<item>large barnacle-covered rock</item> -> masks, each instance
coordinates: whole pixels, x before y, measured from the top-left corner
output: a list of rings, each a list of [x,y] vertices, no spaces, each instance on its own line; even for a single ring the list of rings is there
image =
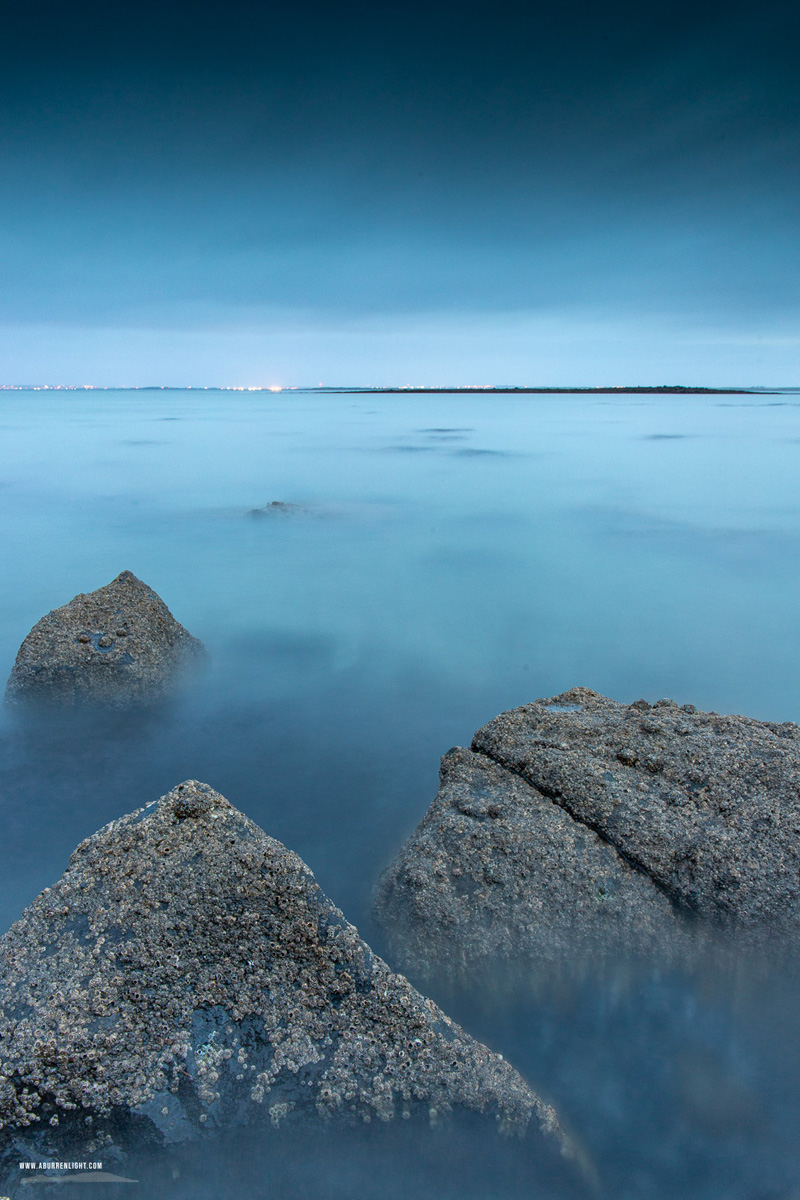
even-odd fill
[[[190,780],[144,808],[111,823],[78,846],[62,879],[42,893],[0,942],[0,1113],[8,1156],[87,1158],[102,1152],[107,1160],[132,1145],[175,1143],[221,1129],[260,1122],[269,1127],[298,1117],[360,1123],[421,1115],[428,1121],[458,1110],[472,1111],[507,1131],[537,1130],[558,1151],[565,1145],[556,1117],[507,1062],[476,1041],[375,955],[322,892],[302,859],[265,833],[209,786]]]

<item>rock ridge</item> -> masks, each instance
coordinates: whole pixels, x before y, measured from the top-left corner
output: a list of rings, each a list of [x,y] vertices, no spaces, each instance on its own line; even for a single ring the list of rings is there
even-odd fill
[[[794,723],[763,722],[749,717],[705,712],[668,700],[622,704],[583,687],[501,714],[478,731],[471,745],[551,797],[575,819],[594,829],[686,911],[735,927],[766,925],[784,929],[800,925],[800,728]]]
[[[498,958],[524,970],[526,963],[574,962],[601,953],[626,954],[646,952],[654,943],[676,943],[682,932],[672,904],[644,873],[627,862],[614,847],[514,772],[482,753],[456,746],[441,759],[439,791],[427,813],[375,886],[374,915],[388,937],[392,954],[407,971],[427,980],[444,974],[466,979],[483,963],[492,969]]]
[[[482,962],[571,964],[598,955],[682,954],[720,932],[743,941],[800,933],[800,727],[708,712],[667,700],[622,704],[582,687],[500,714],[476,732],[469,749],[455,747],[442,758],[439,792],[423,819],[376,884],[374,912],[400,965],[423,978],[453,973],[464,979]]]
[[[644,866],[639,863],[632,857],[616,846],[603,829],[582,818],[580,814],[571,810],[567,805],[562,803],[563,798],[559,792],[550,790],[545,786],[540,784],[536,789],[542,796],[570,815],[575,822],[595,834],[600,841],[611,848],[631,869],[647,878],[672,904],[676,899],[658,880],[651,877]],[[484,757],[509,774],[516,777],[524,782],[529,783],[521,770],[495,757],[487,750],[475,745],[474,740],[469,749],[475,754]]]

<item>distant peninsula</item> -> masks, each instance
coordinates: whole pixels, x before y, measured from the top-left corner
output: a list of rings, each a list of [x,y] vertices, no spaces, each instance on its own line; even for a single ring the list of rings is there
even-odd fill
[[[412,392],[418,394],[454,393],[495,394],[702,394],[720,395],[741,394],[764,394],[764,389],[746,388],[686,386],[681,385],[568,387],[486,386],[459,386],[453,387],[409,386],[374,387],[326,387],[313,390],[347,394],[361,392],[384,394]]]

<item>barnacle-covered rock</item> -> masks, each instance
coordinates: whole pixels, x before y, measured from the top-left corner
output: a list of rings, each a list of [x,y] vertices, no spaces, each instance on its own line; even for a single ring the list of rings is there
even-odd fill
[[[78,594],[70,602],[41,618],[23,641],[7,684],[6,700],[38,700],[70,705],[85,702],[116,706],[156,700],[169,691],[182,669],[205,654],[203,644],[178,623],[158,594],[127,570],[107,585],[87,594]]]
[[[42,893],[0,942],[0,1116],[10,1157],[113,1155],[132,1143],[170,1144],[257,1121],[269,1127],[299,1117],[360,1123],[415,1116],[438,1121],[454,1110],[472,1110],[506,1131],[542,1130],[557,1150],[565,1145],[554,1111],[538,1098],[509,1064],[472,1038],[377,956],[320,890],[308,866],[206,785],[190,780],[144,808],[111,823],[78,846],[62,879]]]
[[[400,966],[422,976],[470,973],[480,961],[575,963],[592,956],[685,951],[690,936],[696,951],[715,930],[742,941],[800,931],[800,730],[797,726],[704,712],[670,701],[618,703],[583,687],[500,714],[476,733],[470,749],[453,749],[442,760],[440,790],[428,812],[377,884],[375,911]]]
[[[609,844],[526,781],[483,755],[457,746],[441,758],[439,791],[425,816],[376,884],[374,914],[387,937],[393,959],[416,978],[429,979],[447,976],[469,980],[480,965],[495,974],[502,964],[526,973],[532,968],[569,964],[571,969],[597,956],[639,955],[652,947],[679,946],[683,931],[669,898]]]
[[[795,723],[764,722],[744,716],[701,711],[666,700],[619,703],[583,687],[500,715],[476,733],[471,747],[536,788],[583,825],[594,830],[684,909],[722,923],[732,930],[795,931],[800,927],[800,729]]]

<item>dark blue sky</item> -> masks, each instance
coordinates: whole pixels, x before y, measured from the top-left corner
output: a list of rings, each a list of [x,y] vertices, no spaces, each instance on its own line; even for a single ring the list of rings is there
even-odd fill
[[[654,382],[791,383],[799,382],[800,12],[795,4],[538,4],[496,3],[228,5],[51,3],[12,12],[2,31],[0,382],[189,383]]]

